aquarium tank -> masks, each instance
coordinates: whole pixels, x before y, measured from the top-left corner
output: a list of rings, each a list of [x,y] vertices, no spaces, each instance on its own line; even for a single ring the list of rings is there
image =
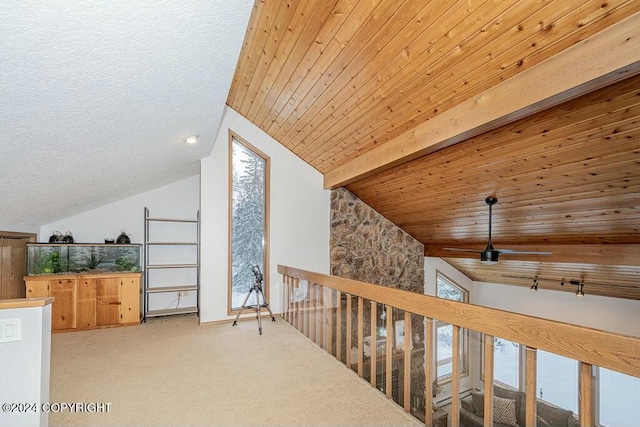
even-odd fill
[[[140,272],[140,244],[65,244],[27,243],[27,272],[29,276],[38,275],[96,273]]]

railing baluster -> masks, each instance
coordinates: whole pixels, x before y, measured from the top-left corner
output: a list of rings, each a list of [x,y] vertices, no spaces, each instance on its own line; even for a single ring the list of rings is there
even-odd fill
[[[342,298],[341,297],[342,293],[339,291],[337,291],[336,300],[336,358],[340,361],[342,361],[342,345],[341,347],[342,339],[342,329],[341,331],[342,323],[341,317],[342,315],[341,302]]]
[[[452,325],[452,371],[451,394],[451,427],[459,427],[460,388],[459,382],[460,372],[460,327],[457,325]]]
[[[374,301],[370,301],[371,306],[370,321],[371,322],[370,329],[371,336],[370,337],[371,341],[370,342],[370,384],[375,388],[377,388],[377,320],[377,303]]]
[[[357,334],[357,349],[358,353],[357,364],[357,371],[359,376],[363,378],[363,316],[364,318],[363,309],[363,298],[358,296],[358,301]]]
[[[434,363],[433,357],[434,351],[434,320],[430,318],[425,318],[425,396],[425,409],[424,407],[425,415],[425,426],[432,426],[433,413],[432,406],[432,383],[434,379],[433,367]],[[410,335],[407,337],[405,332],[405,339],[411,339]]]
[[[311,292],[312,283],[311,285],[310,281],[307,286],[307,292],[305,297],[303,301],[303,334],[309,339],[309,303]]]
[[[411,384],[411,342],[412,332],[411,313],[406,311],[405,310],[404,317],[404,364],[403,387],[403,405],[406,412],[410,412],[411,406],[411,392],[410,388]]]
[[[351,369],[352,362],[351,359],[352,335],[352,301],[351,294],[346,294],[347,299],[346,308],[346,341],[345,345],[346,353],[346,363],[348,368]]]
[[[316,335],[317,343],[321,348],[325,349],[324,328],[325,316],[323,298],[323,291],[324,287],[318,283],[317,294],[316,306],[317,318],[317,328]]]
[[[537,350],[534,348],[526,347],[525,374],[525,398],[526,402],[525,423],[526,427],[536,427],[537,410],[536,397],[536,391],[537,385],[536,381],[537,373]]]
[[[334,290],[330,288],[323,287],[323,300],[324,314],[327,320],[327,324],[325,332],[326,334],[326,346],[325,351],[331,355],[333,354],[333,314],[334,316],[333,300]]]
[[[317,297],[317,289],[318,285],[314,283],[311,289],[309,304],[309,322],[310,320],[309,329],[309,337],[311,341],[317,344]]]
[[[484,409],[484,427],[493,427],[493,407],[492,403],[493,399],[494,362],[494,337],[489,335],[484,335],[484,370],[485,374]]]
[[[387,305],[386,308],[386,358],[385,385],[385,390],[387,398],[391,399],[393,398],[392,393],[392,372],[393,350],[393,339],[395,335],[393,328],[393,308]]]
[[[581,427],[587,427],[595,425],[593,409],[593,398],[594,394],[592,376],[592,365],[580,361],[579,367],[580,372],[579,417]]]
[[[296,303],[295,318],[295,326],[298,331],[302,332],[301,306],[302,302],[297,299],[295,305]],[[299,295],[300,281],[300,279],[296,279],[295,286],[297,290],[297,295]]]
[[[292,278],[289,276],[285,276],[287,279],[287,310],[286,314],[287,322],[292,325],[292,319],[291,314],[292,308],[291,297],[292,289],[291,284]]]

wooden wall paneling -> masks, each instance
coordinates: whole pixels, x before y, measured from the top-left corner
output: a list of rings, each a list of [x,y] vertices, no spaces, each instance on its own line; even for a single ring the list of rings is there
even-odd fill
[[[526,418],[525,423],[526,427],[536,427],[537,411],[537,397],[536,393],[537,387],[537,352],[536,348],[526,347],[525,374],[525,400],[526,404],[525,417]]]
[[[243,102],[247,91],[251,82],[252,77],[267,39],[264,35],[269,33],[270,29],[274,27],[276,17],[281,6],[286,8],[286,2],[274,0],[259,1],[254,7],[250,20],[248,30],[245,36],[245,41],[241,50],[243,56],[239,58],[236,70],[237,82],[235,75],[228,99],[228,103],[237,111],[240,111]],[[235,96],[233,100],[230,99],[232,92]],[[257,14],[254,22],[253,14]],[[249,37],[251,41],[247,44]],[[241,72],[239,67],[242,67]]]
[[[305,14],[309,11],[304,9],[302,2],[288,0],[276,2],[280,6],[275,16],[272,26],[266,29],[266,33],[262,36],[265,41],[257,60],[255,66],[251,71],[251,79],[245,93],[243,101],[239,111],[243,112],[247,117],[251,117],[251,110],[259,109],[259,104],[258,94],[261,90],[266,93],[268,90],[268,85],[265,80],[273,62],[274,66],[281,67],[286,58],[287,50],[290,48],[286,44],[281,48],[282,43],[290,43],[289,39],[298,36],[294,35],[292,25],[298,23],[293,19],[299,17],[306,18]],[[300,29],[296,26],[296,32]]]
[[[464,18],[460,21],[460,16],[449,9],[428,34],[422,34],[411,41],[405,50],[413,54],[410,59],[418,58],[410,66],[403,68],[425,70],[421,73],[403,73],[387,79],[378,78],[383,84],[375,85],[375,92],[357,99],[367,100],[354,106],[351,112],[340,117],[344,121],[335,123],[335,127],[341,130],[326,141],[322,150],[316,148],[316,154],[320,154],[319,161],[335,155],[340,142],[346,141],[351,145],[363,150],[362,140],[371,145],[370,133],[377,142],[383,142],[387,137],[379,138],[379,130],[383,125],[382,135],[388,134],[388,123],[394,123],[393,128],[399,127],[408,122],[414,125],[428,119],[412,120],[417,114],[416,110],[429,111],[428,116],[435,115],[442,100],[435,94],[441,90],[439,83],[444,76],[448,82],[456,75],[457,70],[468,72],[473,69],[471,63],[473,58],[466,53],[475,53],[481,59],[476,61],[480,64],[487,64],[487,56],[491,57],[496,54],[488,49],[494,49],[490,42],[500,30],[506,30],[511,27],[508,20],[501,16],[520,7],[531,10],[539,5],[527,2],[513,3],[488,1],[473,10],[465,10]],[[393,46],[393,52],[404,52],[400,46]],[[474,80],[470,75],[465,75],[466,83]],[[340,160],[341,162],[353,159],[352,155]],[[463,81],[455,90],[460,92],[460,86],[465,86]],[[429,55],[430,52],[439,52],[438,56]],[[483,46],[488,52],[480,52]],[[415,52],[426,52],[421,56]],[[411,93],[412,97],[407,97],[406,93]],[[367,132],[357,131],[365,128]],[[314,157],[314,165],[318,162]],[[399,44],[406,43],[403,39]],[[408,32],[403,30],[402,35]]]
[[[248,22],[247,28],[239,56],[226,103],[237,111],[241,105],[242,100],[244,95],[243,91],[245,88],[241,86],[241,82],[243,82],[245,78],[244,70],[249,58],[250,51],[254,49],[253,44],[254,38],[258,37],[260,20],[264,17],[263,12],[266,2],[262,1],[254,2],[253,9]]]
[[[338,127],[342,132],[332,141],[325,142],[331,149],[322,150],[320,161],[314,158],[314,163],[321,171],[326,169],[322,161],[331,156],[335,159],[338,141],[347,141],[354,149],[351,156],[339,160],[343,162],[354,158],[356,151],[368,151],[362,142],[369,143],[373,139],[379,144],[389,141],[415,126],[435,116],[437,112],[446,110],[531,66],[573,44],[577,38],[584,38],[586,34],[593,34],[602,29],[601,25],[573,16],[580,12],[584,16],[593,16],[596,21],[605,16],[609,16],[621,8],[608,3],[604,8],[597,4],[598,16],[585,7],[575,8],[575,4],[568,2],[556,3],[552,6],[546,7],[516,25],[511,23],[522,17],[512,6],[506,13],[514,13],[516,20],[501,16],[495,19],[495,25],[488,26],[478,34],[491,34],[499,22],[511,31],[506,44],[501,38],[494,43],[486,42],[480,38],[459,42],[460,34],[452,42],[457,50],[462,46],[472,54],[462,55],[458,52],[447,56],[450,68],[443,67],[439,76],[429,72],[429,81],[440,82],[444,80],[451,83],[447,85],[435,83],[435,90],[430,90],[434,85],[421,83],[415,86],[415,90],[397,89],[395,94],[412,93],[411,97],[386,98],[384,104],[378,101],[378,107],[367,111],[361,117],[362,122],[356,120]],[[392,114],[379,108],[392,104]],[[416,105],[423,106],[421,115],[415,115]],[[492,70],[488,71],[487,56],[494,65]],[[533,29],[537,30],[534,34],[517,43]],[[553,27],[551,31],[547,25],[540,25],[540,22],[551,22]],[[367,128],[368,132],[355,132],[350,126],[356,129]],[[434,106],[428,104],[432,99],[440,101]],[[534,4],[527,2],[519,2],[524,6]],[[576,25],[574,21],[581,21],[581,26]],[[394,123],[390,132],[389,123]]]
[[[360,14],[357,18],[344,22],[338,31],[314,66],[316,72],[307,74],[297,91],[303,93],[296,99],[292,98],[281,112],[274,123],[278,125],[269,129],[269,133],[276,139],[280,141],[287,141],[286,135],[295,127],[301,129],[310,123],[306,120],[312,113],[314,104],[327,102],[333,97],[333,93],[327,91],[334,87],[343,87],[352,80],[344,75],[344,71],[355,66],[361,66],[365,62],[373,57],[377,51],[366,47],[375,41],[383,46],[394,34],[381,30],[386,28],[389,23],[400,17],[401,12],[407,3],[407,0],[402,0],[399,6],[397,2],[381,1],[376,3],[360,0],[358,4]]]
[[[96,326],[96,279],[77,279],[76,328],[92,328]],[[56,301],[54,305],[58,302]]]
[[[375,92],[384,92],[390,95],[394,92],[383,87],[385,82],[390,80],[404,69],[414,70],[408,65],[418,57],[415,53],[428,50],[433,41],[427,37],[430,31],[437,31],[440,36],[446,31],[447,19],[456,15],[451,12],[466,7],[465,3],[460,1],[445,3],[432,1],[424,3],[416,2],[404,3],[404,10],[398,9],[399,19],[392,19],[390,28],[383,28],[384,33],[378,32],[375,37],[393,37],[388,43],[379,42],[374,38],[362,49],[370,55],[375,52],[375,56],[352,62],[328,89],[309,111],[307,121],[313,120],[313,126],[304,127],[301,121],[299,137],[311,143],[299,152],[301,156],[312,159],[316,151],[325,148],[332,149],[331,144],[326,147],[321,143],[315,143],[320,135],[325,134],[352,113],[358,102],[378,102],[384,98]],[[366,49],[371,44],[382,46],[379,50]],[[291,148],[297,152],[300,146],[294,142]],[[407,21],[412,14],[415,18]],[[348,84],[355,81],[359,84]],[[436,21],[443,24],[435,25]]]
[[[243,106],[242,110],[253,123],[260,125],[268,110],[265,105],[271,105],[276,98],[276,92],[279,96],[281,90],[291,76],[294,69],[293,65],[301,61],[309,46],[309,40],[316,36],[322,23],[326,20],[336,2],[328,2],[320,6],[316,3],[307,1],[298,3],[292,8],[297,8],[293,17],[286,16],[284,20],[279,20],[282,34],[279,34],[280,40],[272,40],[269,44],[278,45],[273,52],[262,52],[263,74],[259,74],[257,69],[253,77],[248,93],[253,93],[249,107]],[[260,118],[260,111],[264,112]],[[270,103],[268,98],[272,98]]]
[[[376,171],[391,167],[396,164],[456,143],[558,104],[572,98],[624,79],[618,74],[608,74],[620,69],[629,70],[623,76],[634,75],[640,66],[640,38],[634,39],[633,35],[640,22],[640,16],[632,16],[567,49],[562,55],[550,58],[487,90],[481,97],[463,102],[388,142],[330,171],[325,174],[325,188],[334,188],[372,174]],[[519,92],[518,88],[529,86],[536,83],[538,90],[516,97],[511,94]],[[559,76],[566,76],[566,67],[572,67],[575,80],[560,79]],[[611,68],[601,68],[604,60]],[[599,61],[589,61],[584,58],[595,58]],[[576,69],[575,61],[582,65]],[[579,86],[582,92],[574,88]]]
[[[313,11],[295,44],[291,46],[289,58],[280,71],[277,80],[273,82],[269,95],[252,121],[262,129],[268,131],[277,118],[279,114],[294,95],[304,96],[299,90],[299,86],[330,44],[336,33],[345,21],[350,19],[354,8],[362,6],[362,2],[355,2],[347,0],[332,0],[323,2],[321,7],[315,2],[307,2],[314,5]]]

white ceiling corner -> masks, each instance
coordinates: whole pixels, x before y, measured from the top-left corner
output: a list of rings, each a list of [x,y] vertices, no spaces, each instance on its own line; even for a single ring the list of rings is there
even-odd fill
[[[87,0],[42,2],[38,0],[0,0],[0,187],[0,220],[7,222],[44,224],[199,173],[199,160],[211,152],[253,4],[253,0],[136,0]],[[192,134],[200,134],[200,142],[194,146],[181,143],[182,138]]]

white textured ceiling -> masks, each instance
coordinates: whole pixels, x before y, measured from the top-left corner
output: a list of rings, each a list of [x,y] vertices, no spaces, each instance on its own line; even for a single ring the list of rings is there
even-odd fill
[[[199,173],[199,160],[211,152],[253,4],[253,0],[78,0],[74,1],[0,0],[0,222],[43,224]],[[181,139],[192,134],[200,134],[200,142],[193,146],[181,143]]]

